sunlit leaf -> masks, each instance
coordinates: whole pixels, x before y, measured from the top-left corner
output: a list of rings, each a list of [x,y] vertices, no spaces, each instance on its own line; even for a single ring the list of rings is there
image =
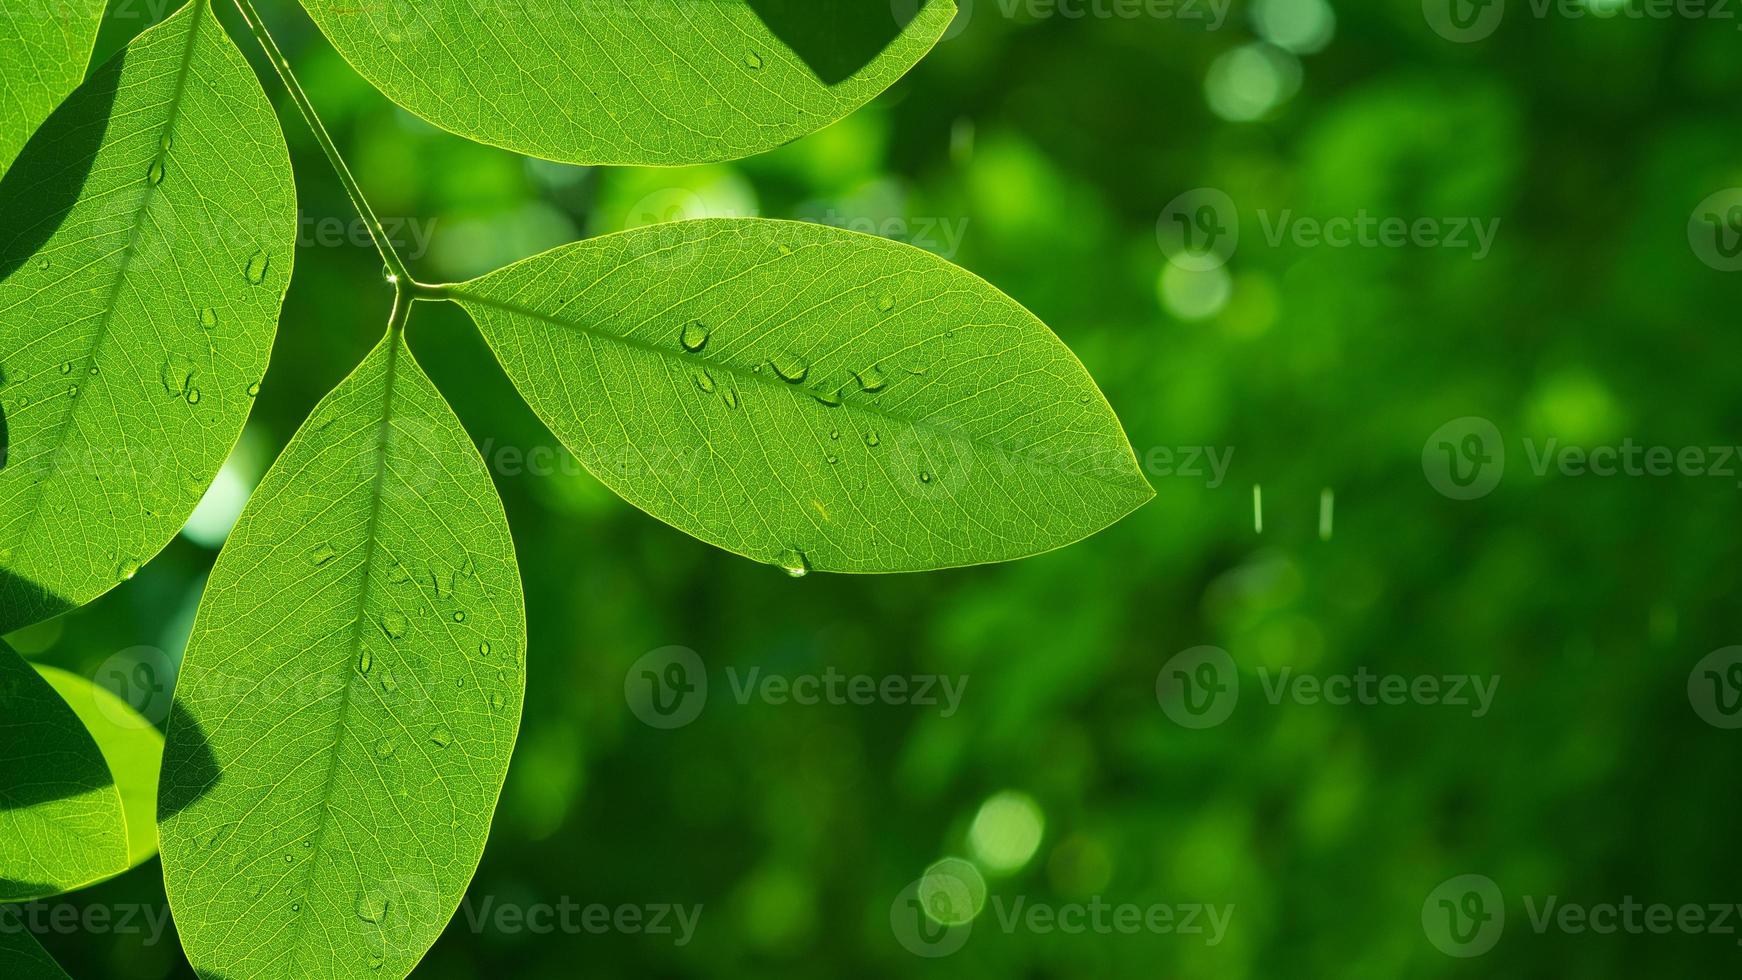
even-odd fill
[[[127,830],[130,866],[137,866],[157,853],[157,788],[164,742],[161,734],[120,697],[82,676],[39,663],[34,668],[72,708],[97,743],[120,794]]]
[[[478,0],[303,0],[303,5],[347,61],[395,102],[446,129],[479,141],[546,158],[578,163],[677,164],[733,159],[773,148],[842,118],[899,79],[940,37],[956,11],[952,0],[840,2],[809,0],[522,0],[504,4]]]
[[[0,8],[0,175],[4,172],[32,132],[84,77],[104,7],[103,0],[20,0]]]
[[[0,558],[0,633],[85,602],[130,576],[175,535],[236,441],[267,363],[282,298],[290,276],[296,224],[291,168],[278,123],[254,75],[213,15],[209,0],[194,0],[97,70],[40,128],[0,183]]]
[[[660,225],[562,247],[450,290],[472,315],[532,408],[593,473],[632,503],[703,540],[791,571],[885,572],[926,569],[1016,558],[1068,544],[1109,525],[1151,497],[1115,415],[1077,359],[1038,319],[988,283],[928,253],[886,240],[815,225],[749,219],[721,219]]]
[[[128,845],[121,798],[98,747],[73,711],[44,679],[11,648],[0,642],[0,809],[0,902],[24,901],[66,892],[111,876],[128,868]]]
[[[481,460],[447,405],[397,337],[389,337],[317,407],[255,492],[214,567],[187,649],[169,727],[161,794],[164,878],[185,950],[201,974],[254,978],[405,977],[451,918],[480,858],[518,728],[523,690],[524,623],[520,580],[502,507]]]

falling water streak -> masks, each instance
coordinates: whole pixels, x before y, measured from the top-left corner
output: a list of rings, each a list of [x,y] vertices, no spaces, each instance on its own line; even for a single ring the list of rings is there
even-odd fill
[[[1263,529],[1262,498],[1261,484],[1254,484],[1252,497],[1253,501],[1253,518],[1255,533],[1262,533]]]
[[[1319,523],[1319,536],[1322,541],[1330,541],[1333,531],[1334,492],[1329,488],[1322,488],[1320,496]]]

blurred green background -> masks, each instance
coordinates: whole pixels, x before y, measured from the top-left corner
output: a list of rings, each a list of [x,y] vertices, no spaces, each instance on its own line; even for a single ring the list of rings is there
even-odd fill
[[[1703,262],[1688,225],[1702,199],[1742,182],[1742,35],[1730,17],[1573,16],[1515,1],[1491,37],[1449,42],[1413,0],[1242,0],[1152,16],[1066,16],[1052,5],[977,0],[927,61],[858,115],[776,152],[733,164],[673,170],[593,169],[535,162],[447,135],[394,108],[349,70],[289,0],[261,6],[368,193],[425,280],[453,281],[572,240],[665,218],[734,213],[827,220],[902,238],[947,255],[1028,305],[1081,356],[1122,418],[1158,499],[1097,538],[1020,563],[913,576],[792,578],[701,544],[634,510],[581,471],[517,398],[464,314],[444,303],[419,306],[410,341],[491,464],[520,551],[531,636],[524,726],[492,838],[467,904],[701,905],[692,941],[640,932],[525,934],[455,918],[418,977],[1106,976],[1684,976],[1736,969],[1737,935],[1536,931],[1524,903],[1736,903],[1738,734],[1701,720],[1687,693],[1695,661],[1736,640],[1742,538],[1737,475],[1581,476],[1532,469],[1542,445],[1712,447],[1739,442],[1737,277]],[[34,659],[98,677],[118,653],[144,645],[178,658],[207,572],[235,509],[308,412],[381,335],[391,298],[372,250],[319,233],[354,219],[318,148],[270,78],[295,161],[305,234],[271,366],[240,449],[189,530],[132,580],[88,607],[9,639]],[[739,704],[729,680],[755,666],[765,673],[965,676],[961,706]],[[1281,667],[1300,673],[1499,676],[1489,713],[1440,704],[1330,706],[1264,696]],[[933,960],[903,948],[891,905],[930,864],[950,856],[972,861],[989,897],[959,951]],[[1033,904],[1233,905],[1222,939],[1154,932],[1071,935],[999,922],[1017,896]],[[1314,246],[1265,234],[1286,210],[1293,220],[1354,216],[1499,221],[1493,248]],[[647,652],[675,644],[698,652],[713,690],[697,721],[672,731],[643,725],[625,704],[624,675]],[[1157,673],[1174,653],[1205,643],[1227,650],[1240,670],[1241,699],[1225,723],[1199,730],[1177,725],[1157,703]],[[1443,880],[1486,874],[1505,895],[1505,933],[1485,955],[1456,959],[1429,941],[1422,906]],[[1508,456],[1494,492],[1467,502],[1440,494],[1423,469],[1431,433],[1466,415],[1492,421]],[[189,977],[175,940],[75,929],[42,937],[74,977]],[[1198,187],[1227,193],[1242,234],[1225,266],[1172,266],[1157,233],[1171,200]],[[164,903],[156,861],[66,904]],[[156,0],[113,0],[98,59],[169,11]],[[1230,459],[1223,479],[1169,469],[1161,452],[1196,446]],[[1334,534],[1320,538],[1322,490],[1334,491]],[[1253,485],[1263,485],[1263,532],[1254,530]]]

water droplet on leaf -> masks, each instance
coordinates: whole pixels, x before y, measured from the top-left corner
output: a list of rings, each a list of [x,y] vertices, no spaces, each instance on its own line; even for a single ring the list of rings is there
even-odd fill
[[[788,353],[782,353],[770,358],[769,362],[774,371],[781,379],[790,383],[798,383],[803,381],[808,373],[808,363],[795,355]]]
[[[370,889],[363,892],[358,899],[356,911],[359,918],[369,923],[378,923],[386,916],[388,903],[386,895],[377,889]]]
[[[396,611],[392,611],[385,614],[382,620],[383,629],[390,638],[397,639],[403,637],[407,624],[406,616]]]
[[[322,565],[329,561],[335,556],[336,552],[330,544],[324,542],[310,549],[308,556],[311,562],[316,565]]]
[[[699,320],[691,320],[684,325],[680,333],[680,341],[685,350],[693,353],[698,352],[704,348],[709,338],[709,328]]]
[[[868,368],[854,374],[863,390],[867,392],[876,392],[881,390],[888,382],[882,369],[874,363]]]
[[[178,353],[169,356],[160,368],[160,381],[167,394],[174,395],[184,395],[189,389],[194,369],[192,361],[185,356]]]
[[[150,185],[155,186],[159,185],[162,181],[164,177],[164,165],[161,159],[153,161],[148,171],[147,178]]]
[[[246,279],[250,284],[259,285],[264,281],[270,262],[269,256],[263,251],[257,251],[248,260],[244,270]]]
[[[452,736],[450,732],[443,727],[437,727],[432,730],[429,737],[431,742],[440,748],[445,748],[452,742]]]
[[[808,558],[801,550],[789,548],[783,551],[777,556],[776,563],[790,576],[796,578],[805,576],[810,570]]]
[[[710,373],[705,369],[701,369],[694,373],[694,380],[698,388],[705,393],[713,393],[716,389],[716,385]]]

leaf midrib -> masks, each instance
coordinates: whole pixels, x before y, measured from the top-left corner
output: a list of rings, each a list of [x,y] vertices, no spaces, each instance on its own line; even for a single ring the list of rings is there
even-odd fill
[[[445,289],[445,296],[461,304],[472,303],[507,313],[524,316],[634,349],[651,353],[673,364],[692,367],[694,363],[660,345],[641,339],[604,330],[517,304],[465,291],[463,287],[453,286]],[[879,419],[910,426],[947,439],[958,439],[1003,458],[1062,472],[1065,467],[1042,460],[1037,460],[980,439],[962,430],[893,414],[843,387],[834,394],[841,399],[842,408],[850,406]],[[770,389],[784,391],[797,397],[814,399],[813,390],[801,383],[792,383],[737,365],[721,361],[704,361],[703,366]],[[1092,472],[1083,475],[1114,488],[1142,493],[1139,487]],[[486,330],[486,342],[491,341]]]
[[[96,360],[109,339],[119,297],[133,260],[147,210],[160,186],[144,178],[144,186],[133,212],[128,231],[128,241],[107,296],[94,339],[80,364],[82,377]],[[188,39],[183,51],[164,124],[160,132],[153,161],[163,165],[168,152],[164,144],[166,138],[173,139],[173,131],[180,114],[200,25],[200,15],[209,9],[209,0],[191,0],[189,7]],[[91,398],[75,399],[58,428],[44,468],[51,476],[55,471],[82,403],[88,403]],[[36,527],[43,512],[41,502],[50,480],[46,478],[34,484],[31,500],[26,509],[29,517],[15,526],[18,531],[12,538],[14,545]]]
[[[396,309],[388,336],[381,415],[374,441],[374,470],[371,479],[360,567],[362,581],[354,611],[346,655],[339,665],[347,677],[342,693],[323,786],[312,855],[305,865],[299,892],[306,901],[316,866],[324,854],[339,766],[340,753],[348,723],[353,691],[357,684],[353,666],[358,660],[368,608],[386,472],[386,459],[403,325],[400,313]],[[313,911],[306,910],[309,914],[299,915],[291,936],[301,940]],[[296,963],[301,943],[290,946],[291,960]],[[404,304],[403,309],[408,313],[411,306]]]

